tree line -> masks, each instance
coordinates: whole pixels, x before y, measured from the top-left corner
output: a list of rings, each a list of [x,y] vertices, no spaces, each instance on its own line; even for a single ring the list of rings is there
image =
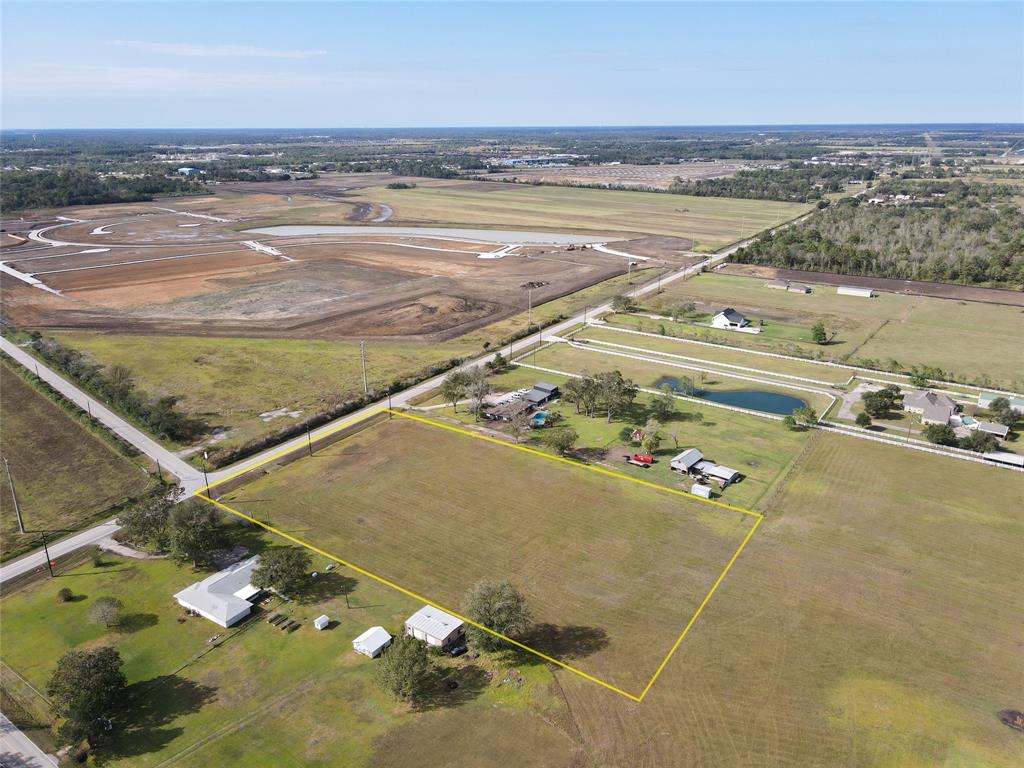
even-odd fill
[[[875,178],[875,172],[867,166],[843,166],[821,165],[806,166],[801,163],[791,163],[785,168],[742,170],[729,177],[709,179],[689,180],[677,177],[667,190],[674,194],[805,202],[821,200],[829,193],[843,191],[847,180],[855,179],[866,181]]]
[[[202,191],[202,184],[183,178],[168,177],[160,173],[121,176],[104,175],[78,167],[55,171],[6,171],[0,189],[0,209],[6,211],[39,208],[149,201],[158,196],[193,194]]]

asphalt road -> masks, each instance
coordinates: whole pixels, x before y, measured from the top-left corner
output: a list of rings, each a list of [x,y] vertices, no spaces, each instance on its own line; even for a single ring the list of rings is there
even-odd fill
[[[51,758],[40,749],[5,716],[0,712],[0,765],[4,768],[52,768],[58,765],[57,761]]]

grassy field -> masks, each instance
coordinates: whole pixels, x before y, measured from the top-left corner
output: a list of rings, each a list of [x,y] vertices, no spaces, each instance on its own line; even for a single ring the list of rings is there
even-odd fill
[[[640,192],[442,180],[417,182],[416,188],[402,191],[370,186],[350,193],[348,200],[386,204],[395,211],[387,225],[416,225],[514,227],[551,231],[574,231],[632,237],[650,234],[695,239],[698,250],[713,251],[811,211],[810,205],[770,201],[686,196]],[[348,207],[299,207],[278,218],[260,222],[260,226],[293,223],[347,223]]]
[[[456,611],[466,590],[480,579],[511,580],[528,598],[536,623],[524,643],[636,695],[640,693],[754,523],[754,517],[667,492],[398,417],[370,427],[329,448],[227,494],[223,501],[231,506]],[[643,649],[637,649],[636,636],[646,637]]]
[[[1024,387],[1024,347],[1018,342],[1024,332],[1024,313],[1017,307],[882,293],[871,299],[837,295],[833,287],[817,286],[812,294],[795,294],[765,288],[763,279],[716,274],[710,274],[669,285],[663,293],[645,303],[648,309],[661,312],[682,301],[694,301],[700,310],[708,311],[731,305],[748,315],[753,321],[764,319],[766,327],[762,334],[755,336],[695,327],[673,332],[754,349],[824,356],[848,362],[871,359],[883,364],[893,359],[906,367],[917,365],[939,366],[957,381],[1019,390]],[[838,331],[834,341],[825,347],[772,332],[773,326],[796,327],[807,330],[820,319],[829,331]],[[658,322],[646,319],[647,330],[654,330]],[[642,320],[634,318],[626,322],[637,323]]]
[[[1022,683],[1019,640],[1024,634],[1024,599],[1020,569],[1024,495],[1019,474],[838,436],[818,434],[781,495],[768,505],[767,519],[658,683],[639,709],[610,700],[566,677],[562,682],[574,716],[596,762],[601,765],[802,766],[854,766],[862,768],[905,766],[971,766],[975,768],[1010,768],[1024,763],[1024,741],[995,717],[1000,709],[1019,706]]]
[[[267,339],[182,336],[146,336],[67,332],[55,334],[63,343],[80,350],[104,366],[119,364],[130,368],[141,388],[154,393],[178,395],[184,412],[230,432],[217,446],[228,448],[286,427],[293,419],[286,415],[264,420],[259,415],[276,410],[301,411],[303,416],[328,408],[333,403],[361,395],[363,391],[358,342],[291,339]],[[483,353],[485,343],[495,344],[527,328],[526,312],[451,340],[439,343],[383,340],[367,343],[367,365],[370,388],[377,388],[453,358]],[[625,274],[532,309],[533,323],[541,323],[580,312],[585,306],[597,304],[622,291],[628,282]],[[643,270],[639,279],[646,280],[653,270]]]
[[[723,371],[737,372],[724,366],[737,366],[757,369],[757,375],[766,375],[794,376],[813,380],[824,385],[841,385],[846,383],[853,372],[849,370],[794,360],[787,360],[754,354],[744,349],[725,349],[691,343],[685,339],[669,337],[641,336],[616,331],[617,324],[613,322],[609,328],[592,326],[574,335],[575,339],[583,339],[629,346],[644,350],[643,354],[656,353],[694,358],[711,367],[721,367]],[[648,325],[653,324],[656,328],[649,328],[646,333],[658,333],[656,322],[648,321]]]
[[[112,645],[121,652],[129,685],[113,742],[101,752],[102,764],[114,766],[186,766],[244,764],[248,766],[310,765],[385,766],[429,750],[430,740],[446,734],[468,765],[500,766],[509,758],[528,766],[572,766],[579,748],[565,709],[544,666],[516,656],[515,662],[522,684],[500,685],[510,660],[487,656],[441,666],[461,685],[453,692],[441,683],[418,709],[398,704],[385,697],[372,680],[373,661],[353,653],[350,641],[366,628],[380,623],[394,633],[418,604],[387,588],[337,572],[321,576],[311,599],[267,606],[268,613],[284,612],[304,624],[295,633],[284,633],[259,618],[240,631],[221,629],[199,617],[186,617],[171,595],[203,575],[162,560],[128,561],[109,556],[104,567],[83,566],[52,580],[41,581],[0,601],[0,629],[5,663],[42,691],[59,655],[69,649]],[[121,599],[129,616],[124,628],[110,632],[88,621],[87,613],[95,598],[106,595]],[[327,631],[314,631],[311,621],[326,612],[337,622]],[[59,604],[55,593],[65,586],[77,595],[74,602]],[[207,641],[216,633],[223,643],[212,647]]]
[[[0,491],[0,559],[6,559],[39,546],[40,532],[46,531],[51,539],[99,520],[113,507],[132,497],[140,496],[155,486],[155,481],[137,464],[116,451],[113,447],[87,430],[59,406],[29,384],[5,362],[0,363],[0,454],[9,461],[27,534],[20,534],[6,471],[2,471],[2,487]]]
[[[662,385],[665,377],[675,378],[688,377],[700,388],[710,392],[728,392],[758,390],[792,396],[805,401],[821,413],[831,404],[831,398],[826,395],[790,389],[782,381],[777,385],[763,384],[742,379],[708,373],[701,381],[700,372],[676,367],[666,362],[652,362],[602,353],[596,345],[587,349],[569,346],[565,344],[556,344],[534,354],[532,352],[523,362],[549,369],[571,373],[595,373],[619,369],[624,376],[633,380],[638,386],[657,389]]]

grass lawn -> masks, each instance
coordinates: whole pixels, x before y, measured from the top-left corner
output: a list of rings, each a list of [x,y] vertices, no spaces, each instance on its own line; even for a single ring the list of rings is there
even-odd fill
[[[1019,707],[1021,689],[1020,638],[1024,636],[1024,592],[1022,588],[1020,542],[1024,537],[1024,489],[1019,475],[998,469],[839,436],[815,434],[811,448],[781,494],[768,506],[766,519],[695,628],[640,708],[607,699],[569,679],[563,685],[576,721],[600,765],[670,765],[856,766],[866,768],[937,765],[1007,768],[1024,764],[1024,740],[997,720],[998,710]]]
[[[230,430],[218,447],[229,448],[286,427],[292,421],[363,393],[358,341],[122,335],[64,331],[55,335],[61,342],[84,352],[101,365],[122,364],[132,371],[140,387],[150,392],[180,396],[182,408],[191,416],[204,419],[210,426]],[[495,344],[527,328],[526,312],[451,340],[438,342],[380,340],[367,342],[367,363],[370,388],[380,387],[456,357],[481,354],[485,343]],[[532,309],[534,324],[581,312],[585,306],[598,304],[623,290],[628,279],[624,274]],[[302,412],[300,417],[282,415],[264,420],[259,415],[280,409]],[[646,280],[655,273],[644,269],[639,279]]]
[[[742,349],[724,349],[691,343],[687,340],[666,335],[662,337],[642,336],[616,331],[616,325],[605,327],[592,326],[574,335],[574,338],[609,342],[643,349],[645,354],[665,353],[699,359],[702,363],[712,367],[729,365],[757,369],[757,376],[776,374],[803,377],[827,384],[844,385],[849,379],[853,371],[807,362],[782,359],[754,354]],[[659,333],[656,327],[645,332]],[[731,371],[723,367],[724,372]]]
[[[632,237],[650,234],[695,239],[698,250],[713,251],[811,211],[811,205],[759,200],[686,196],[630,191],[519,185],[496,183],[434,180],[418,181],[415,189],[392,190],[381,186],[354,190],[348,197],[354,202],[385,203],[395,211],[387,226],[409,225],[511,227],[549,231],[564,230]],[[259,221],[260,226],[295,223],[308,224],[347,223],[348,207],[311,207],[289,211],[273,220]]]
[[[45,531],[53,538],[80,529],[113,513],[110,509],[130,498],[141,496],[154,487],[156,483],[141,467],[98,436],[91,433],[60,406],[38,391],[9,366],[16,365],[3,360],[0,364],[0,453],[9,462],[27,534],[19,534],[7,472],[3,471],[0,492],[0,559],[7,559],[39,546],[40,532]]]
[[[821,414],[829,405],[831,400],[828,396],[791,389],[782,381],[776,386],[749,381],[724,375],[706,374],[701,382],[700,372],[677,367],[666,362],[651,362],[603,353],[596,347],[584,349],[563,344],[555,344],[523,359],[524,363],[569,373],[595,373],[617,369],[641,387],[659,389],[665,377],[689,377],[700,388],[710,392],[765,391],[791,396],[806,401]]]
[[[882,293],[871,299],[838,295],[832,286],[817,285],[812,294],[795,294],[765,288],[763,279],[717,274],[709,274],[670,284],[663,293],[645,303],[648,309],[661,312],[682,301],[694,301],[702,311],[731,305],[755,320],[765,319],[765,332],[756,336],[685,326],[688,330],[679,331],[680,324],[673,324],[671,333],[769,351],[815,355],[822,352],[830,359],[858,364],[860,360],[873,360],[882,365],[893,359],[907,368],[918,364],[943,368],[948,378],[965,383],[1021,390],[1024,386],[1024,347],[1018,342],[1024,332],[1024,315],[1019,307]],[[775,324],[809,329],[820,319],[829,331],[838,331],[835,340],[825,347],[768,333]],[[649,330],[657,330],[657,321],[615,316],[613,322],[645,323]]]
[[[0,601],[4,661],[42,692],[58,657],[68,649],[113,645],[121,652],[129,683],[124,712],[115,719],[119,731],[101,753],[105,765],[385,765],[397,755],[412,754],[423,745],[425,734],[462,732],[463,758],[471,765],[500,765],[501,755],[532,765],[569,765],[577,746],[569,735],[565,706],[552,689],[550,672],[542,665],[516,657],[522,684],[499,686],[510,660],[487,656],[441,665],[461,685],[454,692],[441,685],[415,710],[385,698],[372,679],[373,662],[352,652],[350,641],[366,628],[380,623],[394,633],[418,605],[395,591],[337,572],[321,576],[309,600],[268,605],[268,613],[284,612],[303,623],[299,631],[285,634],[259,617],[241,630],[224,630],[201,618],[186,617],[171,595],[204,575],[164,560],[130,561],[109,557],[105,567],[83,566],[53,580],[41,581]],[[120,598],[129,614],[129,629],[108,631],[87,621],[87,611],[95,599],[103,594]],[[514,722],[516,738],[491,743],[471,736],[478,731],[494,732],[498,723]],[[311,619],[324,612],[338,622],[325,632],[314,631]],[[79,597],[74,602],[58,604],[55,593],[66,586]],[[216,633],[224,641],[214,646],[206,641]],[[350,590],[348,609],[341,587]]]
[[[535,624],[524,643],[634,694],[640,693],[754,523],[753,517],[680,496],[400,417],[371,426],[307,459],[299,460],[224,496],[226,504],[456,611],[466,590],[480,579],[510,580],[525,594],[533,611]],[[638,633],[648,639],[641,653],[635,644]]]

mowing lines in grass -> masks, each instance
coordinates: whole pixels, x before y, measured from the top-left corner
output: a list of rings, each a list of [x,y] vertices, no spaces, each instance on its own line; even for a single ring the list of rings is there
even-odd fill
[[[381,407],[354,421],[338,426],[333,432],[362,423],[384,412],[405,419],[523,452],[550,461],[560,463],[688,499],[696,499],[707,504],[754,518],[754,523],[721,571],[649,681],[639,694],[631,693],[534,648],[481,625],[441,604],[369,570],[334,555],[212,498],[207,493],[213,485],[198,491],[196,495],[235,515],[258,525],[288,540],[300,545],[404,594],[445,611],[472,625],[540,658],[637,702],[642,700],[677,650],[685,637],[757,529],[762,519],[759,513],[720,502],[701,499],[685,492],[628,476],[605,468],[587,465],[559,456],[554,456],[528,447],[515,445],[475,432]],[[275,460],[296,449],[286,449],[263,461],[259,466]],[[256,467],[249,467],[234,474],[217,484],[251,471]]]

